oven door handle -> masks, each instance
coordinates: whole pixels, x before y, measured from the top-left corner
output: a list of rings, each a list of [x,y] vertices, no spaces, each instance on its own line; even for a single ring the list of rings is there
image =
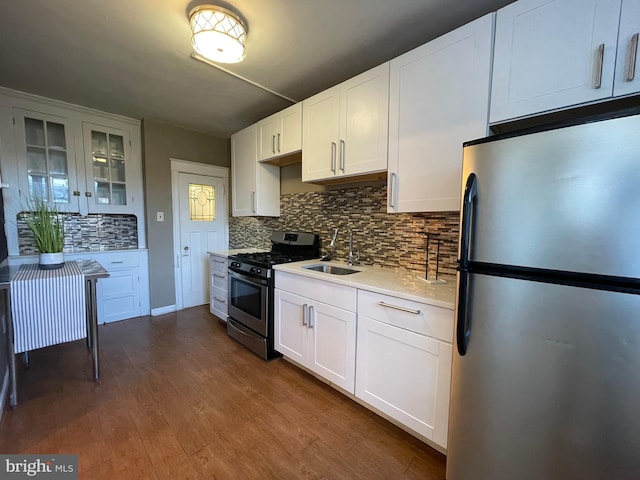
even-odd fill
[[[229,268],[229,274],[231,277],[246,281],[246,282],[256,284],[263,286],[268,286],[268,280],[250,276],[244,275],[233,270]]]

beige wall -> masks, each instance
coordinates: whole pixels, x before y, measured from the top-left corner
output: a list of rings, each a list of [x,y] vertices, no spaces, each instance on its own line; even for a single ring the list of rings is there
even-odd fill
[[[142,126],[147,236],[149,255],[150,305],[151,309],[175,305],[174,256],[170,158],[209,164],[218,166],[229,167],[230,161],[229,140],[159,122],[154,120],[144,119]],[[164,222],[158,222],[155,215],[159,211],[164,212]]]
[[[309,183],[303,183],[301,179],[301,174],[302,164],[298,163],[282,167],[280,171],[281,179],[281,195],[288,194],[321,191],[327,190],[325,186]]]

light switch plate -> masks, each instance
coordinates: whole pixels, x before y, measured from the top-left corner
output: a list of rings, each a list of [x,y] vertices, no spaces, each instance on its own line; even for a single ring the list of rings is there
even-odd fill
[[[163,222],[164,220],[164,212],[159,212],[161,211],[157,212],[157,221],[159,222]]]

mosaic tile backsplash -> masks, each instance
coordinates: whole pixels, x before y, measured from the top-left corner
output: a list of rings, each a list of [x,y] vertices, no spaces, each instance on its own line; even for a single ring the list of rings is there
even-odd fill
[[[71,253],[77,253],[101,250],[138,249],[137,217],[132,215],[98,214],[83,215],[71,213],[62,213],[61,215],[64,219],[65,241],[64,252]],[[23,218],[22,212],[17,215],[17,224],[20,255],[30,255],[38,253],[34,237]]]
[[[288,194],[281,196],[281,214],[280,218],[266,217],[231,217],[229,228],[229,248],[253,247],[271,249],[269,237],[272,230],[294,230],[320,233],[322,255],[330,251],[329,245],[335,227],[341,224],[351,227],[353,234],[354,250],[359,250],[362,264],[404,268],[424,273],[426,264],[427,232],[430,236],[429,261],[429,277],[434,277],[436,272],[436,256],[439,264],[439,275],[455,275],[457,252],[459,212],[389,214],[386,210],[387,193],[386,184],[315,192]],[[340,260],[346,259],[348,251],[348,233],[346,229],[340,229],[333,258]],[[439,256],[436,255],[439,243]]]

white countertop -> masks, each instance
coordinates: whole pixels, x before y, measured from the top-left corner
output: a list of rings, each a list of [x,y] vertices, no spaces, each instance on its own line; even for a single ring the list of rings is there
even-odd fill
[[[308,277],[363,289],[374,292],[420,302],[453,310],[455,306],[455,292],[456,286],[455,277],[446,277],[447,284],[428,284],[423,280],[418,272],[406,270],[372,266],[363,266],[359,265],[349,266],[345,263],[336,261],[322,262],[318,259],[313,260],[275,265],[274,270],[301,275]],[[346,275],[336,275],[305,269],[304,266],[314,264],[333,265],[358,270],[358,273]]]
[[[215,255],[220,256],[227,257],[243,253],[254,253],[267,251],[270,249],[260,248],[242,248],[238,249],[232,249],[224,250],[210,251],[206,252],[211,255]]]

